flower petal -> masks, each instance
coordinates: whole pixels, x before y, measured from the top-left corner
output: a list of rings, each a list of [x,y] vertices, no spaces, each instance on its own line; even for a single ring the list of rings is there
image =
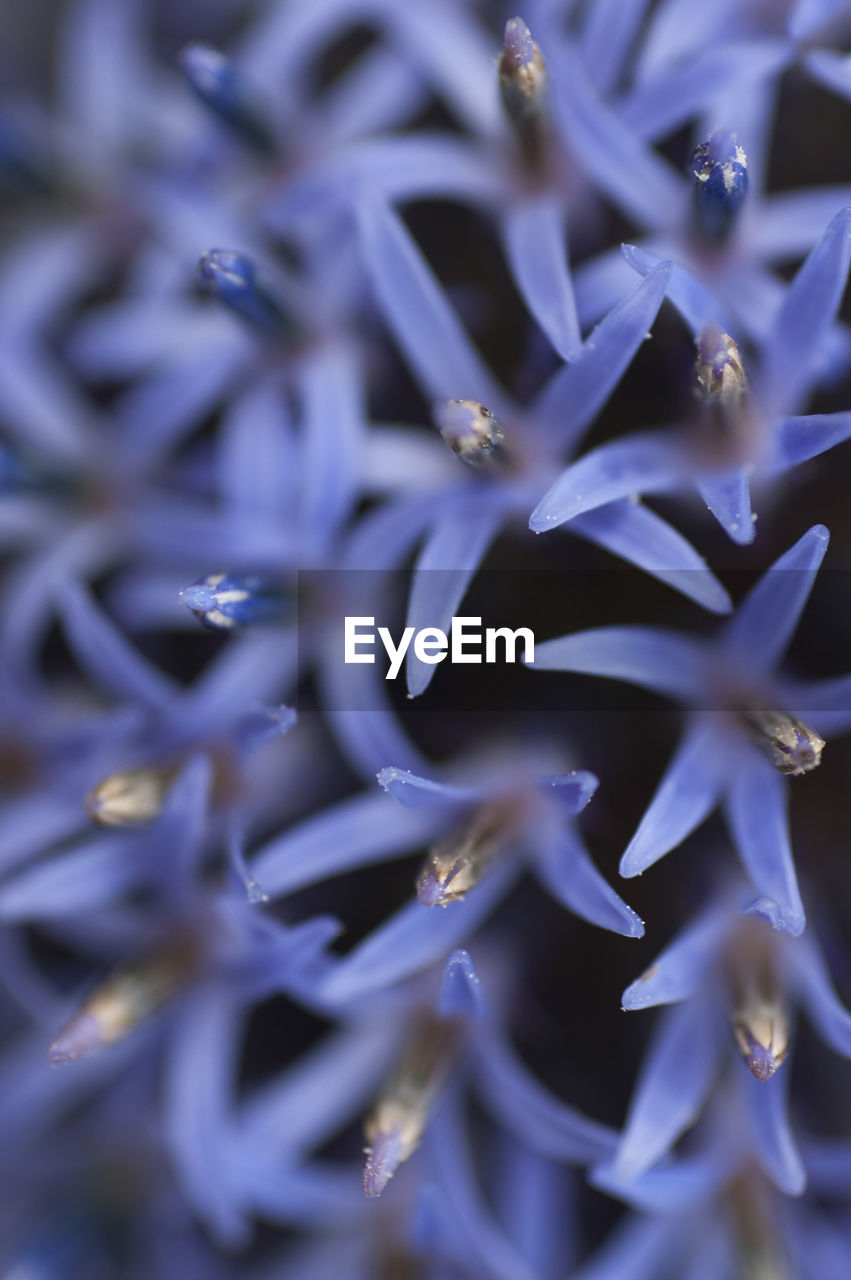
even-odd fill
[[[647,336],[664,298],[671,274],[671,263],[663,262],[653,269],[641,283],[617,303],[590,334],[570,365],[558,370],[544,387],[532,406],[532,413],[564,447],[572,446],[608,399]]]
[[[680,313],[696,340],[708,325],[717,324],[725,333],[731,329],[732,323],[715,294],[680,263],[673,263],[666,293],[667,298]],[[662,260],[657,254],[639,246],[624,244],[621,250],[624,260],[636,271],[645,277],[659,265]]]
[[[755,1156],[766,1174],[784,1194],[795,1196],[802,1194],[806,1185],[806,1174],[790,1126],[787,1107],[788,1070],[766,1082],[760,1082],[743,1070],[740,1074],[740,1083],[745,1095],[751,1125]]]
[[[752,882],[763,898],[751,908],[771,921],[773,927],[796,936],[803,932],[806,921],[798,887],[790,844],[787,814],[787,782],[754,750],[742,750],[737,756],[726,806],[727,818],[735,845]]]
[[[625,681],[682,700],[698,702],[705,691],[706,662],[700,641],[683,634],[650,627],[608,627],[587,630],[536,644],[534,668],[542,670],[556,670],[601,676]]]
[[[851,412],[835,413],[785,418],[776,423],[773,437],[771,467],[781,470],[793,467],[818,455],[851,438]]]
[[[466,1021],[480,1019],[485,1014],[485,1006],[480,980],[476,972],[469,952],[463,949],[456,949],[450,955],[447,961],[441,986],[438,1004],[438,1016],[447,1019],[461,1018]]]
[[[322,348],[301,366],[299,382],[303,411],[302,433],[303,449],[299,476],[300,520],[308,545],[322,548],[347,517],[356,498],[364,430],[361,380],[357,366],[350,352],[341,347]]]
[[[504,216],[503,231],[508,258],[515,281],[529,310],[563,359],[570,361],[579,353],[582,344],[568,259],[564,212],[560,202],[550,196],[520,202],[510,207]]]
[[[641,976],[626,988],[622,997],[622,1009],[635,1010],[663,1004],[675,1003],[691,998],[700,988],[720,954],[735,918],[728,910],[713,907],[676,936],[672,942],[661,952]]]
[[[449,820],[463,816],[464,812],[483,798],[483,793],[470,789],[416,775],[412,772],[388,766],[377,774],[379,785],[404,807],[408,809],[425,811]]]
[[[782,655],[803,611],[828,546],[829,534],[825,526],[817,525],[812,528],[764,574],[738,607],[733,617],[725,626],[725,644],[729,652],[748,669],[772,667]]]
[[[693,468],[687,453],[675,433],[639,432],[606,444],[584,455],[562,473],[537,505],[529,519],[529,527],[533,532],[542,533],[556,528],[580,514],[616,500],[644,494],[677,491],[692,479]],[[571,371],[581,366],[577,363],[569,367]]]
[[[628,907],[595,868],[576,831],[563,824],[552,822],[543,824],[530,833],[538,876],[549,893],[565,907],[591,923],[629,937],[643,937],[644,924],[632,909]]]
[[[742,467],[720,475],[705,476],[697,482],[698,489],[707,506],[733,541],[741,545],[746,545],[753,541],[755,534],[755,524],[751,509],[748,471]]]
[[[810,936],[806,935],[795,944],[794,961],[791,978],[800,991],[800,997],[808,1018],[822,1039],[833,1049],[845,1057],[851,1058],[851,1014],[842,1003],[834,987],[822,952],[816,940]]]

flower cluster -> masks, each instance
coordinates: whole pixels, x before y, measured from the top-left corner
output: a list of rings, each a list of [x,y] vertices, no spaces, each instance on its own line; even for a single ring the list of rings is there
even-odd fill
[[[0,1275],[11,1277],[512,1280],[843,1280],[851,1268],[851,1131],[845,1119],[851,1055],[851,885],[845,864],[851,717],[847,481],[851,432],[851,336],[843,303],[851,264],[848,0],[530,0],[521,16],[487,0],[176,0],[59,0],[50,52],[26,11],[14,23],[20,65],[0,103],[0,181],[6,234],[0,259],[0,1215]],[[542,642],[494,675],[438,663],[410,644],[398,684],[368,659],[342,660],[344,617],[444,633],[466,608],[505,623],[526,608]]]

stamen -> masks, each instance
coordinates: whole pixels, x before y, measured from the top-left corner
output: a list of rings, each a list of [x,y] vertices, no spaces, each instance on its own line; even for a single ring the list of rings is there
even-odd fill
[[[466,399],[449,401],[435,406],[433,413],[435,422],[445,443],[466,463],[477,466],[493,459],[495,451],[505,438],[502,427],[494,415],[481,403]]]
[[[478,883],[511,838],[514,825],[505,807],[500,805],[486,805],[478,810],[469,823],[460,831],[449,835],[430,851],[417,883],[417,896],[422,905],[447,907],[452,902],[460,900]]]
[[[249,257],[232,250],[211,249],[202,256],[198,265],[199,272],[210,289],[222,303],[253,327],[268,336],[287,338],[292,336],[293,325],[272,284]]]
[[[245,626],[279,621],[286,615],[288,608],[287,596],[280,584],[260,575],[233,575],[220,572],[208,575],[180,592],[180,600],[206,628],[213,630],[231,630]]]
[[[178,943],[134,966],[116,972],[97,988],[60,1032],[47,1050],[50,1063],[61,1065],[86,1057],[120,1040],[175,995],[184,984],[196,965],[197,949],[184,939]]]
[[[732,234],[745,200],[748,188],[747,157],[734,135],[725,130],[716,130],[708,140],[697,147],[691,158],[689,170],[695,181],[693,206],[695,226],[701,238],[714,245],[723,244]]]
[[[274,154],[277,150],[274,138],[242,79],[230,59],[215,49],[201,44],[191,44],[181,52],[179,60],[189,85],[198,99],[231,129],[258,151],[268,156]]]
[[[825,742],[819,735],[798,720],[781,711],[765,711],[757,709],[743,711],[742,718],[751,738],[776,770],[787,775],[799,775],[813,770],[819,765]]]
[[[115,773],[106,778],[91,790],[86,797],[85,806],[90,817],[101,826],[122,826],[144,824],[157,818],[162,810],[164,800],[174,776],[172,770],[144,768]]]
[[[381,1094],[365,1123],[365,1134],[369,1145],[365,1148],[366,1160],[363,1175],[363,1189],[367,1197],[374,1198],[380,1195],[398,1167],[410,1157],[419,1145],[435,1097],[447,1074],[458,1036],[457,1027],[430,1021],[416,1035],[393,1076]]]

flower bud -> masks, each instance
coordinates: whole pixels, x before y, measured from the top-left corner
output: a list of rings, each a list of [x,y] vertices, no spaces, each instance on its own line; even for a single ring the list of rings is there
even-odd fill
[[[444,907],[463,898],[480,880],[511,838],[514,831],[510,816],[503,806],[492,804],[481,807],[466,826],[450,835],[431,849],[417,883],[417,897],[423,905]]]
[[[479,465],[492,459],[494,452],[502,442],[504,437],[502,428],[495,416],[482,404],[472,400],[463,399],[449,401],[434,407],[434,418],[444,442],[465,462],[471,465]]]
[[[746,197],[748,188],[747,156],[733,135],[724,130],[717,130],[708,140],[697,147],[691,158],[689,170],[695,181],[693,208],[695,226],[700,238],[713,245],[723,244],[732,234]]]
[[[206,628],[213,630],[231,630],[255,624],[279,621],[285,616],[287,609],[286,596],[279,584],[259,575],[224,574],[220,572],[208,575],[180,592],[180,600]]]

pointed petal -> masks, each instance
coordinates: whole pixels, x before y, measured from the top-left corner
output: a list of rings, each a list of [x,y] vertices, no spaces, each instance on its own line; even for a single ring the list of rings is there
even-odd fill
[[[509,1237],[538,1277],[550,1278],[568,1274],[578,1250],[579,1207],[577,1190],[569,1172],[506,1133],[499,1145],[497,1157],[495,1212]]]
[[[88,592],[74,581],[67,579],[57,586],[56,594],[65,632],[75,657],[81,666],[95,682],[112,694],[164,708],[175,703],[177,690],[173,684],[139,654],[98,607]]]
[[[423,846],[441,829],[443,818],[432,813],[412,812],[394,804],[382,794],[368,794],[347,800],[305,820],[261,848],[252,859],[250,869],[266,896],[275,898],[340,873],[403,856]]]
[[[666,521],[641,503],[626,499],[610,503],[576,517],[571,523],[571,532],[589,540],[634,564],[714,613],[728,613],[733,609],[728,593],[708,568],[705,561],[690,544]]]
[[[697,720],[688,731],[673,758],[621,861],[620,874],[629,877],[640,874],[665,854],[683,842],[704,820],[719,801],[729,771],[725,743],[711,719]]]
[[[622,74],[633,43],[640,29],[649,5],[649,0],[604,0],[590,7],[583,26],[581,44],[585,62],[597,90],[604,95],[615,89]]]
[[[504,216],[503,231],[509,263],[516,283],[529,310],[563,359],[570,361],[578,354],[582,344],[568,260],[564,211],[559,201],[550,196],[520,202],[510,207]]]
[[[811,935],[806,935],[795,944],[792,980],[799,988],[801,1000],[808,1018],[822,1039],[835,1051],[851,1059],[851,1014],[842,1003],[834,987],[822,952],[816,940]]]
[[[541,882],[551,895],[565,907],[591,923],[629,937],[643,937],[644,924],[633,910],[626,905],[595,868],[576,831],[563,824],[549,823],[531,832],[536,869]]]
[[[599,787],[599,779],[591,772],[578,770],[567,774],[539,777],[539,785],[545,794],[552,796],[558,803],[562,811],[572,817],[583,811]]]
[[[807,725],[826,737],[836,736],[845,733],[851,726],[851,676],[841,676],[835,678],[811,682],[783,682],[782,705],[787,708]]]
[[[243,395],[237,397],[226,413],[220,433],[217,457],[218,489],[229,512],[237,518],[260,517],[272,520],[279,519],[286,513],[294,495],[297,471],[297,451],[295,434],[284,399],[269,380],[250,385]]]
[[[407,770],[389,767],[381,770],[377,776],[380,786],[405,808],[429,812],[450,820],[458,818],[484,797],[482,792],[419,776]]]
[[[735,845],[752,882],[763,897],[750,908],[769,919],[773,927],[796,936],[803,932],[806,920],[797,882],[789,838],[786,781],[755,750],[742,750],[737,755],[726,807],[727,818]]]
[[[790,1127],[787,1106],[787,1092],[788,1072],[783,1072],[766,1082],[757,1081],[749,1073],[741,1071],[741,1086],[745,1094],[751,1125],[756,1158],[766,1174],[784,1194],[795,1196],[802,1194],[806,1185],[806,1174]]]
[[[146,879],[144,860],[140,866],[138,839],[124,837],[116,839],[102,837],[25,870],[0,886],[0,919],[9,921],[48,919],[105,907],[124,894],[127,888]]]
[[[664,298],[671,274],[671,263],[663,262],[653,269],[641,283],[617,303],[590,334],[571,364],[558,370],[544,387],[532,406],[532,413],[564,447],[573,446],[615,389],[628,366],[646,338]]]
[[[589,1180],[593,1186],[625,1201],[633,1207],[647,1213],[679,1214],[706,1204],[729,1178],[732,1171],[730,1158],[725,1159],[717,1152],[711,1151],[695,1157],[674,1160],[659,1168],[651,1169],[636,1179],[626,1182],[618,1178],[612,1164],[599,1166],[593,1170]]]
[[[607,1158],[613,1153],[618,1138],[614,1131],[590,1119],[555,1098],[527,1069],[502,1036],[497,1031],[484,1029],[475,1042],[475,1085],[494,1118],[516,1135],[518,1140],[551,1159],[572,1164],[583,1164]]]
[[[786,290],[765,354],[763,372],[760,382],[760,397],[764,405],[772,412],[794,411],[799,401],[819,374],[819,359],[828,330],[837,312],[845,289],[851,257],[851,208],[837,214]]]
[[[364,200],[358,207],[358,223],[365,263],[386,322],[429,401],[468,398],[480,401],[499,416],[504,398],[458,320],[420,250],[396,214],[386,205]]]
[[[851,412],[836,413],[785,418],[775,424],[770,467],[780,470],[788,469],[821,454],[851,438]]]
[[[507,892],[517,873],[517,868],[509,863],[496,868],[461,901],[436,909],[424,906],[415,899],[392,915],[331,970],[321,988],[321,996],[334,1006],[343,1006],[354,997],[391,985],[423,969],[470,936]]]
[[[698,482],[698,489],[706,505],[733,541],[741,545],[746,545],[753,541],[755,534],[755,523],[751,508],[748,471],[743,468],[738,468],[731,472],[703,477]]]
[[[406,625],[414,628],[415,634],[425,628],[436,628],[447,634],[451,631],[451,623],[473,577],[501,523],[501,515],[485,508],[480,510],[471,509],[437,523],[420,552],[412,583]],[[424,692],[436,671],[436,664],[423,663],[409,647],[406,660],[408,692],[413,697]]]
[[[669,946],[662,951],[640,977],[627,987],[622,996],[622,1009],[636,1010],[662,1004],[677,1003],[690,998],[699,990],[720,954],[735,918],[731,912],[724,909],[712,908],[676,936]]]
[[[438,1002],[438,1013],[441,1018],[449,1019],[460,1018],[466,1020],[477,1020],[485,1014],[485,1004],[480,980],[476,972],[469,952],[463,949],[456,949],[450,955],[447,961]]]
[[[621,680],[685,701],[699,702],[705,691],[706,660],[701,642],[683,634],[650,627],[606,627],[584,631],[536,644],[534,665],[536,669],[584,673]]]
[[[662,1015],[633,1097],[614,1167],[617,1178],[628,1181],[638,1178],[671,1149],[681,1134],[695,1122],[712,1085],[721,1055],[726,1046],[714,1009],[707,999],[698,997],[672,1008]]]
[[[772,193],[760,202],[758,248],[763,259],[769,261],[788,261],[806,255],[820,238],[824,229],[838,210],[851,205],[851,186],[835,185]],[[748,147],[750,170],[750,147]]]
[[[572,1274],[572,1280],[658,1280],[661,1262],[678,1257],[682,1245],[683,1225],[679,1216],[647,1216],[629,1215],[615,1228],[587,1262]]]
[[[731,329],[732,323],[713,292],[679,263],[673,263],[666,293],[667,298],[680,313],[696,340],[708,325],[717,324],[725,333]],[[639,246],[624,244],[621,250],[624,260],[636,271],[645,277],[659,265],[662,260],[657,254]]]
[[[650,432],[633,434],[606,444],[586,454],[563,472],[540,501],[529,519],[529,527],[533,532],[542,533],[556,528],[580,514],[620,499],[654,493],[678,491],[692,479],[693,469],[685,449],[674,433]],[[570,370],[580,367],[575,363]]]

